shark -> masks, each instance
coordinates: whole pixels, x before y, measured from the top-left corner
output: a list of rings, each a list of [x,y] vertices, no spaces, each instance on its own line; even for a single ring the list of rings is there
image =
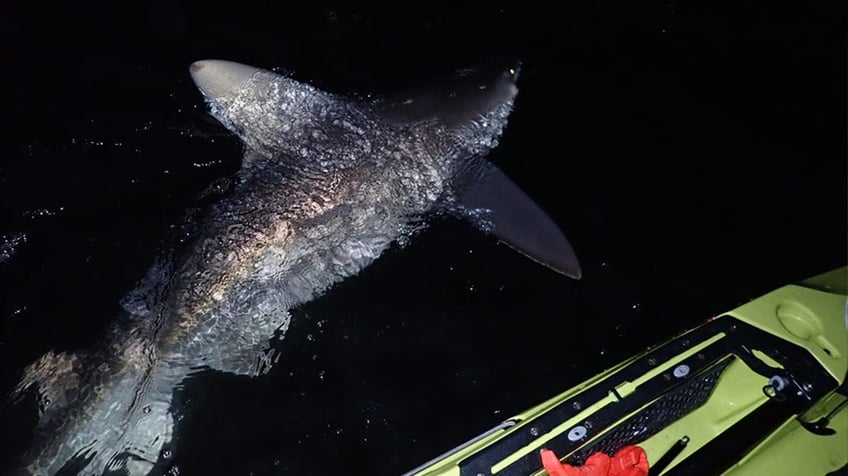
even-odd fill
[[[234,175],[215,183],[199,197],[206,205],[187,219],[134,289],[122,300],[122,310],[98,345],[87,351],[72,353],[50,351],[26,368],[11,396],[16,401],[29,394],[38,402],[38,422],[31,448],[16,468],[22,474],[150,474],[169,457],[175,422],[174,393],[194,373],[205,369],[255,377],[267,371],[277,359],[269,339],[286,331],[292,309],[319,296],[341,280],[356,274],[397,242],[406,243],[430,216],[444,214],[461,218],[533,260],[573,279],[582,277],[576,253],[558,225],[486,156],[499,143],[518,92],[519,64],[480,65],[410,90],[370,97],[334,94],[270,70],[224,60],[204,60],[191,63],[189,70],[213,117],[244,142],[242,166]]]

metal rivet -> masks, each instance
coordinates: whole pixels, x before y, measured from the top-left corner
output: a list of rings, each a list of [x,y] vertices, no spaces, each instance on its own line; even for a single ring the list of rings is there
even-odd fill
[[[573,401],[572,408],[575,410],[579,410],[583,407],[582,406],[579,401],[575,401],[574,403]]]
[[[530,434],[533,436],[538,436],[539,434],[539,429],[536,427],[531,427],[530,430]]]
[[[649,365],[654,366],[657,364],[657,360],[654,358],[649,358],[648,361]]]
[[[586,427],[582,426],[577,426],[568,431],[567,437],[570,441],[575,442],[580,440],[584,438],[588,432]]]

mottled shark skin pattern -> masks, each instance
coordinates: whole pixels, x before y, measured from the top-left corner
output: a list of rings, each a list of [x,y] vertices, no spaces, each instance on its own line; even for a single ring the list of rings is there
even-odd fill
[[[483,157],[498,144],[517,93],[518,67],[468,69],[428,88],[379,98],[355,99],[328,93],[280,74],[228,61],[206,60],[191,64],[190,72],[215,117],[245,143],[242,168],[233,178],[216,184],[215,199],[198,218],[187,221],[178,237],[164,250],[138,286],[123,300],[123,311],[95,350],[74,354],[50,352],[27,368],[12,397],[17,400],[34,388],[39,404],[39,422],[32,448],[18,469],[23,474],[95,474],[112,473],[147,474],[155,469],[173,436],[173,392],[197,369],[211,369],[243,375],[259,375],[275,361],[268,340],[285,332],[290,320],[289,310],[318,296],[334,284],[359,272],[398,240],[407,241],[432,213],[447,213],[464,218],[529,257],[565,275],[579,279],[581,270],[572,248],[556,224],[515,185]]]

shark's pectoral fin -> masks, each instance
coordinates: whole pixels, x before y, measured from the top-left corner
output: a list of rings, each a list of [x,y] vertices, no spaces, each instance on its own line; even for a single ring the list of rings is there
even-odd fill
[[[418,124],[435,120],[450,129],[468,125],[502,105],[512,101],[518,91],[515,84],[520,67],[516,61],[493,60],[459,72],[450,77],[432,81],[426,85],[414,86],[403,92],[385,95],[370,104],[382,115],[392,123],[398,125]]]
[[[487,162],[483,167],[477,167],[458,181],[456,194],[461,206],[461,214],[485,231],[489,232],[514,249],[534,260],[574,279],[580,279],[582,272],[578,259],[571,245],[561,230],[541,208],[499,169]]]

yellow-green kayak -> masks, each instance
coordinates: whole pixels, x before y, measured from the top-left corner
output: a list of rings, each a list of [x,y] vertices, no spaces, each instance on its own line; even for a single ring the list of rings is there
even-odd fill
[[[626,446],[637,445],[647,453],[651,476],[716,474],[739,476],[848,474],[848,315],[845,308],[848,291],[848,268],[842,268],[775,290],[646,351],[506,421],[466,443],[406,474],[422,476],[544,475],[539,451],[551,448],[563,462],[577,467],[595,452],[611,454]]]

